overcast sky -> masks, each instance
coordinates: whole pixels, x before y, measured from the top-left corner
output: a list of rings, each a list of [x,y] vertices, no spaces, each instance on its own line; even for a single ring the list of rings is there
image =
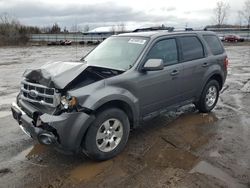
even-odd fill
[[[155,24],[164,24],[168,26],[181,27],[203,27],[209,24],[213,24],[213,10],[216,5],[217,0],[208,0],[204,1],[198,0],[141,0],[90,0],[40,0],[0,0],[0,14],[7,13],[17,18],[22,24],[41,26],[49,26],[56,22],[62,27],[66,26],[70,29],[74,25],[81,27],[88,25],[92,28],[100,26],[105,26],[123,23],[130,26],[141,26]],[[230,5],[230,14],[227,20],[228,23],[234,24],[239,22],[237,11],[241,9],[244,3],[244,0],[229,0],[227,1]]]

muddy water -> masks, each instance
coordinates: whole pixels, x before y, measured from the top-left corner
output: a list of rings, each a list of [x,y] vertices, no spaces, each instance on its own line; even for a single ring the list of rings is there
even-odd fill
[[[217,106],[213,112],[208,114],[199,114],[192,105],[183,107],[174,112],[169,112],[146,123],[141,127],[131,132],[127,147],[120,155],[109,161],[98,163],[92,161],[81,155],[71,156],[63,155],[50,148],[37,144],[20,131],[16,123],[9,115],[9,104],[14,98],[19,89],[20,77],[25,68],[39,66],[48,60],[75,60],[91,49],[82,47],[78,49],[77,57],[75,47],[52,47],[12,48],[0,49],[1,58],[0,63],[0,93],[1,97],[0,106],[0,184],[4,187],[132,187],[249,187],[250,183],[250,97],[249,89],[250,79],[250,46],[244,46],[234,47],[230,45],[227,49],[230,63],[228,78]]]

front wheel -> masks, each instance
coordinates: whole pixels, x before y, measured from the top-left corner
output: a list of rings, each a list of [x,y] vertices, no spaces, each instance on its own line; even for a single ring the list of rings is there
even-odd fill
[[[215,106],[218,100],[219,96],[219,85],[218,81],[214,80],[210,80],[205,86],[200,97],[199,101],[195,104],[197,109],[201,112],[206,113],[210,112]]]
[[[111,158],[115,156],[123,150],[127,142],[129,136],[130,126],[128,118],[125,112],[117,108],[110,108],[102,111],[97,114],[95,120],[88,130],[84,140],[83,147],[84,153],[91,158],[95,160],[106,160]]]

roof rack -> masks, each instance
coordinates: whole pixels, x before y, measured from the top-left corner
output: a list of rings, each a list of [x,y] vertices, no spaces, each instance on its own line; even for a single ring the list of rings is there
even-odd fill
[[[164,26],[151,27],[139,28],[131,32],[141,32],[152,31],[167,30],[167,31],[172,30],[175,28],[173,27],[166,27],[163,25]]]
[[[202,31],[206,30],[206,28],[204,29],[196,29],[185,27],[187,28],[178,28],[170,27],[161,26],[157,27],[152,27],[140,28],[133,31],[131,32],[139,32],[154,31],[161,31],[165,30],[169,32],[188,31]]]

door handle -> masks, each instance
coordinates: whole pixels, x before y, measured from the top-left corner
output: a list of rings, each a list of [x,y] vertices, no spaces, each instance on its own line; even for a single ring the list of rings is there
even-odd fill
[[[204,63],[203,63],[202,67],[207,67],[208,65],[208,63],[206,62]]]
[[[175,76],[179,74],[179,71],[177,70],[173,70],[171,73],[172,76]]]

